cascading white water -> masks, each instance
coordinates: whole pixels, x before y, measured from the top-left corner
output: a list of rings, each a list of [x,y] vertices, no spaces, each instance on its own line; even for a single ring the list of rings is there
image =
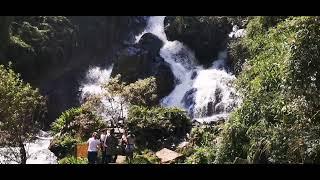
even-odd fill
[[[164,46],[160,49],[160,54],[171,66],[173,73],[178,81],[178,83],[172,92],[166,97],[162,99],[161,103],[163,106],[184,108],[188,110],[190,115],[199,122],[210,121],[214,121],[220,118],[226,118],[229,112],[239,103],[234,89],[231,85],[231,82],[236,78],[232,75],[228,73],[227,74],[225,61],[226,57],[226,53],[224,52],[219,55],[219,59],[215,61],[211,67],[205,70],[202,66],[197,65],[197,61],[192,51],[188,48],[178,41],[168,41],[164,29],[164,22],[165,16],[155,16],[150,18],[146,30],[135,38],[137,43],[144,33],[152,33],[159,37],[164,42]]]
[[[53,138],[47,133],[43,131],[40,131],[40,133],[35,141],[28,143],[25,144],[25,148],[27,152],[27,164],[57,164],[57,158],[48,148],[50,144],[50,142]],[[20,159],[18,158],[19,156],[19,148],[15,148],[14,147],[10,148],[0,148],[0,164],[15,164],[19,163]]]
[[[103,91],[102,84],[108,81],[110,77],[112,70],[112,66],[111,66],[107,69],[102,69],[99,67],[95,67],[88,70],[84,83],[80,86],[81,97],[80,95],[81,99],[82,100],[89,95],[97,94],[101,94]]]

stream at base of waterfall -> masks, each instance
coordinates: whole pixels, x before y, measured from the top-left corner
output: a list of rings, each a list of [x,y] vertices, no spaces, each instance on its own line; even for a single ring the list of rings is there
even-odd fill
[[[39,134],[33,142],[27,143],[26,142],[25,146],[27,153],[27,164],[57,164],[57,158],[48,148],[50,144],[50,142],[53,138],[46,132],[42,131],[41,130]],[[14,157],[19,155],[19,148],[12,147],[14,148],[0,148],[0,164],[19,164],[20,159]]]

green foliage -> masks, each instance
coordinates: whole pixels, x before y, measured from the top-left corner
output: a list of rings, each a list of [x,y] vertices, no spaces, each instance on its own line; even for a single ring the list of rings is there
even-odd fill
[[[162,145],[165,139],[178,138],[183,137],[188,131],[189,133],[191,123],[185,112],[181,110],[176,108],[172,108],[154,107],[150,108],[139,106],[133,106],[129,109],[128,116],[128,120],[127,125],[130,131],[136,135],[136,140],[137,144],[143,147],[148,147],[152,149],[155,149]]]
[[[23,48],[32,48],[30,45],[25,42],[19,37],[15,36],[11,36],[10,39],[12,43],[17,45],[18,46],[19,46]]]
[[[59,164],[88,164],[88,162],[87,158],[82,158],[71,156],[69,156],[64,158],[60,160],[59,159]]]
[[[223,139],[222,143],[217,152],[217,162],[231,162],[237,157],[248,159],[253,163],[266,162],[266,159],[271,162],[278,163],[310,163],[319,162],[319,148],[313,144],[318,141],[320,137],[317,131],[319,129],[320,89],[319,76],[320,43],[319,39],[320,35],[320,21],[319,17],[282,17],[274,19],[267,17],[257,17],[250,21],[247,28],[248,34],[242,41],[243,44],[248,50],[247,60],[244,65],[243,70],[239,76],[236,84],[238,89],[242,95],[243,101],[242,105],[231,116],[225,127],[222,135]]]
[[[32,83],[36,80],[43,78],[50,75],[53,76],[59,73],[51,74],[47,73],[55,69],[57,73],[59,71],[55,68],[60,68],[66,64],[70,57],[72,52],[71,50],[76,47],[77,42],[76,35],[76,29],[66,17],[62,16],[16,16],[12,17],[7,17],[7,22],[6,26],[7,28],[6,33],[10,32],[7,45],[5,52],[6,57],[12,61],[13,67],[14,69],[22,74],[24,78]],[[6,64],[7,62],[3,60],[0,60],[2,63]]]
[[[252,38],[257,35],[261,35],[261,34],[266,32],[270,29],[268,28],[274,27],[280,22],[285,20],[289,16],[256,16],[250,20],[250,22],[247,26],[247,34],[248,38]]]
[[[220,130],[220,125],[213,126],[209,125],[201,125],[200,127],[196,127],[192,128],[190,136],[190,143],[179,153],[182,153],[186,158],[183,163],[192,164],[210,164],[214,163],[216,157],[217,141],[217,137],[219,136],[221,129]]]
[[[185,163],[190,164],[213,164],[215,160],[215,153],[216,155],[215,147],[209,146],[206,146],[202,147],[196,147],[193,154],[186,159]]]
[[[63,135],[55,137],[51,143],[49,149],[60,159],[70,155],[70,156],[74,155],[75,151],[76,145],[77,144],[81,142],[81,140],[75,138],[67,134],[65,135]]]
[[[249,55],[248,50],[244,43],[244,40],[242,39],[234,39],[230,41],[228,45],[228,55],[232,65],[233,71],[236,75],[239,75],[242,70],[242,67]]]
[[[91,136],[92,132],[97,131],[100,129],[104,128],[105,125],[99,117],[94,113],[88,110],[85,107],[81,106],[83,107],[76,108],[72,108],[62,113],[62,115],[52,124],[52,128],[51,129],[54,133],[67,134],[71,135],[72,136],[77,137],[83,140],[87,140]]]
[[[191,136],[191,142],[198,146],[209,146],[213,145],[216,138],[220,131],[219,128],[219,126],[203,125],[199,127],[194,127],[192,128],[190,136]]]
[[[106,85],[105,83],[105,88],[111,98],[117,96],[122,97],[124,102],[128,103],[132,105],[151,106],[156,104],[156,96],[157,98],[156,91],[156,80],[154,77],[150,77],[145,79],[136,81],[136,82],[128,84],[128,85],[120,80],[121,79],[121,75],[117,75],[116,77],[110,79]]]
[[[132,105],[149,106],[156,105],[157,103],[156,87],[157,87],[156,83],[156,79],[154,77],[150,77],[142,80],[139,80],[134,83],[129,84],[125,89],[125,95],[124,95],[128,101]]]
[[[147,149],[146,149],[139,154],[135,153],[134,156],[134,157],[131,163],[134,164],[158,164],[160,163],[160,159],[155,155],[155,153]]]
[[[264,36],[268,31],[270,28],[274,27],[279,23],[283,21],[289,17],[286,16],[258,16],[254,17],[250,17],[250,23],[247,24],[246,31],[246,36],[243,38],[238,39],[234,39],[230,41],[228,46],[230,59],[231,59],[234,71],[237,76],[240,72],[241,72],[243,64],[245,63],[246,59],[250,58],[250,55],[255,56],[258,51],[262,49],[265,45],[263,40],[261,39],[268,38]]]
[[[56,134],[62,131],[63,128],[68,124],[74,120],[74,118],[84,112],[82,108],[72,108],[68,110],[67,110],[64,112],[62,114],[56,121],[52,123],[52,129],[51,127],[52,132]]]

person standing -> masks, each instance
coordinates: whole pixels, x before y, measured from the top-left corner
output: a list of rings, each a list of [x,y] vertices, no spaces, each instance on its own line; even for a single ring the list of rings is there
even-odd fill
[[[96,132],[95,131],[92,135],[92,137],[87,141],[88,145],[88,160],[89,164],[96,164],[97,159],[98,151],[100,145],[100,141],[99,140]]]
[[[125,147],[125,152],[126,158],[129,164],[130,163],[131,163],[133,158],[134,146],[134,137],[129,131],[129,135],[127,131],[125,131],[123,135],[121,141],[123,145],[124,143]]]
[[[106,157],[106,164],[111,163],[115,163],[114,156],[116,156],[117,152],[118,140],[115,136],[114,133],[114,129],[111,129],[110,132],[110,134],[106,136],[105,143],[104,142]]]
[[[101,163],[104,164],[105,164],[106,158],[106,154],[104,144],[107,134],[107,130],[105,128],[102,132],[102,134],[100,136],[101,150],[102,154],[102,158]]]

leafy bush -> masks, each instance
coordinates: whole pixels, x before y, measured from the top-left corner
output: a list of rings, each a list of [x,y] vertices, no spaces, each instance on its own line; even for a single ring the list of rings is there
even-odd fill
[[[83,107],[78,107],[80,108],[72,108],[62,113],[62,114],[52,125],[52,126],[51,130],[55,133],[66,134],[66,133],[70,135],[78,138],[82,140],[86,140],[91,137],[92,133],[93,132],[103,128],[106,125],[102,122],[101,118],[96,115],[92,112]]]
[[[216,138],[220,131],[219,130],[219,126],[203,125],[199,127],[193,127],[190,135],[191,139],[190,141],[194,144],[198,146],[210,146],[214,144]]]
[[[81,142],[81,140],[74,138],[74,137],[67,134],[59,136],[54,137],[54,138],[49,147],[50,151],[51,151],[60,159],[65,157],[69,155],[74,155],[75,153],[75,149],[77,144]]]
[[[256,35],[260,35],[263,33],[267,32],[269,29],[270,28],[274,27],[280,22],[285,20],[289,16],[259,16],[252,18],[247,26],[247,34],[248,38],[252,38]]]
[[[215,160],[215,148],[211,146],[208,146],[204,147],[196,147],[193,154],[186,159],[185,163],[190,164],[213,164]]]
[[[220,125],[210,126],[212,125],[202,125],[198,127],[193,127],[191,131],[189,144],[185,147],[179,151],[179,152],[183,154],[185,158],[182,163],[193,164],[211,164],[215,161],[216,153],[217,141],[218,143],[217,138],[220,133],[221,129],[220,130]]]
[[[128,102],[133,105],[148,106],[156,105],[158,103],[157,101],[157,97],[156,93],[157,89],[156,80],[154,77],[150,77],[142,80],[139,80],[126,86],[125,91],[125,96]]]
[[[56,121],[52,123],[51,127],[51,131],[56,134],[62,131],[65,126],[74,120],[74,118],[84,112],[82,108],[70,108],[72,109],[67,110],[64,112],[62,114]]]
[[[229,42],[228,47],[228,55],[231,62],[232,67],[233,71],[236,75],[239,75],[242,69],[242,67],[248,55],[247,54],[247,50],[245,46],[243,45],[241,40],[237,39]]]
[[[82,158],[71,156],[69,156],[64,158],[60,160],[59,159],[59,164],[88,164],[88,162],[87,158]]]
[[[183,137],[186,133],[190,131],[190,127],[191,123],[185,112],[179,109],[175,108],[169,108],[157,107],[149,108],[138,106],[133,106],[129,109],[128,116],[128,120],[127,125],[129,129],[136,135],[136,140],[138,145],[144,147],[148,147],[152,149],[159,147],[164,143],[165,139],[175,138],[179,138]]]

